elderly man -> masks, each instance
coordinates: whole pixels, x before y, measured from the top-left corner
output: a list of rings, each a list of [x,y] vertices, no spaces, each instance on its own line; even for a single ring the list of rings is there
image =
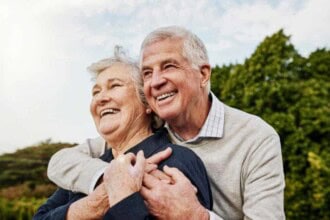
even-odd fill
[[[170,184],[159,179],[160,174],[145,174],[143,185],[141,192],[151,213],[158,217],[168,219],[284,219],[283,195],[284,187],[284,177],[280,141],[278,136],[274,129],[258,117],[230,107],[218,100],[210,90],[210,82],[211,68],[209,64],[207,52],[203,43],[197,36],[182,27],[173,26],[157,29],[149,34],[142,44],[140,58],[141,72],[144,84],[144,92],[150,106],[165,122],[172,142],[190,148],[199,155],[207,169],[211,185],[214,202],[213,210],[206,210],[191,193],[195,193],[186,178],[177,169],[174,183]],[[107,164],[91,157],[98,157],[104,147],[104,141],[99,139],[93,139],[82,145],[69,149],[64,149],[54,155],[49,165],[48,172],[50,179],[62,187],[78,191],[89,192],[93,189]],[[77,159],[72,163],[72,157]],[[158,157],[163,157],[166,152]]]

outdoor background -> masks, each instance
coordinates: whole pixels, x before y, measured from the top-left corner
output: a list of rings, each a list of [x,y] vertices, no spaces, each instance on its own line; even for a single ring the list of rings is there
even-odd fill
[[[140,44],[146,34],[155,28],[166,25],[183,25],[197,34],[206,44],[213,68],[212,79],[212,91],[227,104],[260,116],[274,127],[281,136],[284,165],[286,177],[285,208],[287,219],[330,219],[330,108],[329,104],[330,76],[330,2],[326,0],[282,1],[269,0],[261,1],[199,1],[195,5],[188,1],[60,1],[24,1],[6,0],[0,2],[0,96],[1,103],[0,119],[0,219],[30,219],[38,206],[56,189],[46,178],[46,166],[51,155],[59,149],[83,142],[85,138],[97,136],[88,108],[89,104],[91,82],[86,67],[91,63],[111,55],[115,44],[123,45],[137,59]]]

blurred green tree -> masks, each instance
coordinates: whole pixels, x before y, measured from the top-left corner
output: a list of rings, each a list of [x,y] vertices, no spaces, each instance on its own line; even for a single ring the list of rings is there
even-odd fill
[[[281,138],[285,173],[286,177],[285,204],[287,219],[330,219],[330,178],[329,174],[330,160],[330,148],[329,144],[330,134],[330,106],[329,102],[330,78],[330,51],[326,49],[319,49],[312,53],[306,58],[301,56],[290,42],[290,37],[285,35],[282,29],[271,36],[266,38],[257,48],[253,54],[242,64],[229,65],[220,67],[216,66],[212,73],[212,89],[217,96],[227,104],[257,115],[263,118],[277,130]]]

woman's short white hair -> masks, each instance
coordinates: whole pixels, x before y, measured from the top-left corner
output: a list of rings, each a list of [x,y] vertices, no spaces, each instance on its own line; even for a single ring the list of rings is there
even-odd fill
[[[134,83],[140,98],[142,102],[147,107],[147,103],[143,91],[143,82],[141,78],[138,63],[129,57],[128,57],[126,52],[123,48],[123,47],[116,45],[114,48],[114,54],[112,57],[104,59],[90,65],[87,69],[93,76],[93,78],[96,78],[101,72],[110,67],[114,65],[119,63],[129,67],[130,69],[130,73],[129,71],[130,76]]]
[[[114,48],[114,54],[112,57],[104,59],[90,65],[87,69],[92,75],[94,79],[103,71],[108,68],[114,65],[119,63],[124,65],[130,68],[129,74],[135,86],[136,90],[143,105],[147,107],[148,106],[143,89],[143,81],[140,74],[140,71],[138,63],[127,55],[126,51],[120,46],[116,45]],[[152,126],[155,130],[163,125],[163,121],[157,116],[153,115],[152,124]]]

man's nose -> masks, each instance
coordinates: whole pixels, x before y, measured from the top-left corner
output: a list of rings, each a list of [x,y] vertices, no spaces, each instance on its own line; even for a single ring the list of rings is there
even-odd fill
[[[159,88],[166,83],[166,80],[162,75],[160,71],[155,71],[152,75],[151,83],[151,87],[155,88]]]

